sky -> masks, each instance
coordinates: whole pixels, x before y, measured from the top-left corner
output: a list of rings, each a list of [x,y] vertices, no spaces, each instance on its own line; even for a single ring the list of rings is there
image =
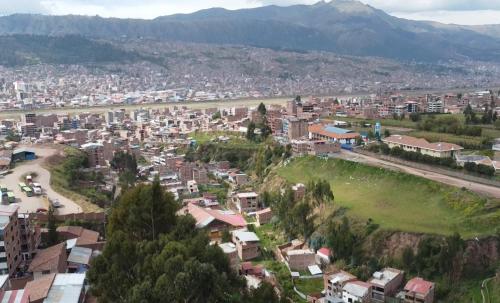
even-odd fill
[[[71,14],[84,15],[98,15],[104,17],[135,18],[151,19],[158,16],[179,13],[188,13],[207,8],[216,7],[223,7],[229,9],[249,8],[272,4],[280,5],[305,4],[313,4],[318,0],[0,0],[0,15],[7,15],[15,13],[35,13],[59,15]],[[392,15],[408,19],[425,20],[468,25],[487,24],[500,24],[500,0],[361,0],[365,3],[381,9]]]

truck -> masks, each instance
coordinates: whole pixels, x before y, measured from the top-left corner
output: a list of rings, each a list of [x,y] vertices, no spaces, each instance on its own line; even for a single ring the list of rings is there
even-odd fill
[[[28,197],[32,197],[33,195],[33,191],[30,187],[26,186],[21,189],[26,193],[26,194]]]
[[[10,203],[15,203],[16,199],[14,193],[10,191],[8,191],[7,194],[7,201]]]
[[[26,181],[29,185],[30,184],[34,181],[33,180],[31,175],[27,175],[26,177]]]
[[[28,187],[27,186],[24,182],[20,182],[18,185],[21,189],[21,191],[24,187]]]

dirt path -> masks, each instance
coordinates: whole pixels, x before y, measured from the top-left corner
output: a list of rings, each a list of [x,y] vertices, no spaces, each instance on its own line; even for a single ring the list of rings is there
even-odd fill
[[[374,166],[376,166],[399,171],[418,176],[453,186],[461,188],[463,187],[475,192],[495,198],[500,198],[500,188],[472,182],[424,170],[413,168],[372,157],[343,150],[338,157],[346,160],[363,163]]]
[[[37,154],[38,159],[17,164],[12,173],[0,178],[0,183],[5,185],[11,191],[13,191],[16,197],[16,202],[20,207],[19,213],[24,213],[35,212],[39,208],[47,208],[48,206],[46,201],[40,196],[27,197],[25,193],[21,191],[18,185],[24,175],[36,172],[37,176],[34,181],[41,184],[44,193],[51,199],[58,199],[62,206],[58,211],[59,214],[64,214],[79,213],[83,211],[81,209],[76,203],[56,192],[50,187],[50,172],[41,165],[46,158],[59,152],[55,149],[41,147],[25,146]]]

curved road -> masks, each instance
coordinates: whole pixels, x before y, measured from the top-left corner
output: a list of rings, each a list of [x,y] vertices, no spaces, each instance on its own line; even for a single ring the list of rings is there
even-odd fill
[[[500,198],[500,188],[472,182],[461,179],[448,176],[437,173],[398,164],[361,154],[349,152],[343,150],[338,157],[351,161],[363,163],[374,166],[376,166],[399,171],[418,176],[435,181],[461,188],[463,187],[477,193],[496,198]]]
[[[58,214],[64,214],[79,213],[83,211],[81,209],[76,203],[56,192],[50,187],[50,172],[41,165],[45,158],[58,153],[57,149],[37,147],[30,145],[25,147],[35,152],[38,158],[33,161],[27,161],[16,164],[16,165],[12,173],[2,177],[0,177],[0,184],[7,186],[8,190],[13,191],[16,197],[16,204],[20,206],[19,213],[26,213],[35,212],[39,208],[48,208],[46,201],[40,196],[27,197],[25,193],[21,191],[18,185],[24,175],[35,172],[38,176],[33,181],[41,184],[43,192],[51,199],[58,199],[62,206],[56,210]]]

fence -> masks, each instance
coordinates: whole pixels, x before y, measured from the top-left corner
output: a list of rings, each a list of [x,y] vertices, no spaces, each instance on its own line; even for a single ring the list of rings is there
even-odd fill
[[[442,168],[425,164],[423,164],[405,160],[395,157],[383,155],[376,154],[359,148],[354,150],[354,152],[372,157],[397,164],[399,164],[414,168],[436,173],[460,179],[471,182],[478,183],[490,186],[500,187],[500,182],[493,180],[480,177],[449,169]]]
[[[105,213],[99,212],[101,213],[80,213],[74,214],[58,215],[54,215],[56,221],[58,221],[62,222],[70,220],[75,221],[91,221],[97,223],[104,223],[106,219],[106,217]],[[34,213],[36,214],[31,214],[33,215],[33,219],[42,222],[47,222],[48,220],[48,214],[44,213]]]

